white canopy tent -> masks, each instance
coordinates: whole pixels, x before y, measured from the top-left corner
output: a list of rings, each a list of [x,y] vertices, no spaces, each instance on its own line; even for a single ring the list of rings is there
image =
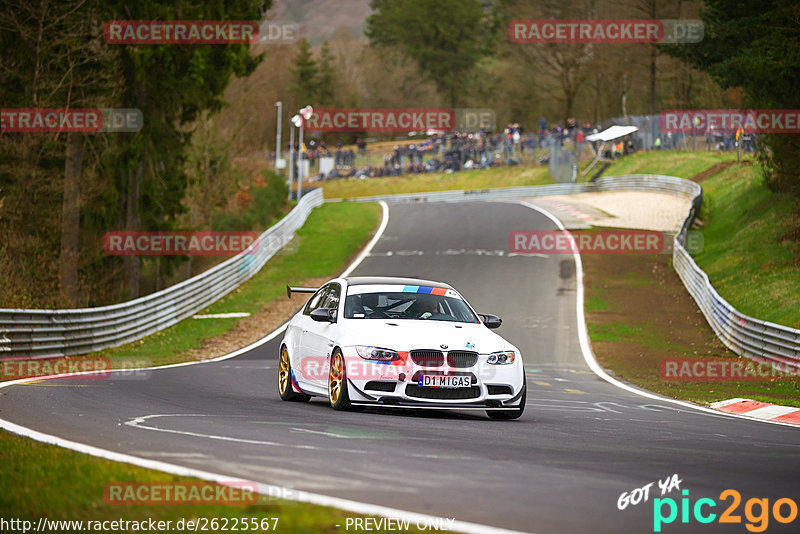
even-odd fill
[[[640,129],[635,126],[625,126],[613,125],[607,129],[596,134],[591,134],[586,137],[586,141],[592,142],[595,141],[600,141],[604,142],[611,141],[638,131]]]
[[[639,130],[639,128],[635,126],[627,126],[613,125],[604,131],[586,136],[586,141],[591,142],[598,141],[602,142],[599,148],[596,152],[595,157],[591,164],[586,168],[582,174],[584,178],[592,169],[601,158],[604,152],[606,143],[613,141],[631,134]]]

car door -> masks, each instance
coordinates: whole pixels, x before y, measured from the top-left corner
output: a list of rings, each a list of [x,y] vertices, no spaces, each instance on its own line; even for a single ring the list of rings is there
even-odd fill
[[[313,345],[309,346],[311,339],[309,332],[315,330],[317,323],[310,318],[311,312],[323,306],[328,295],[329,285],[324,285],[309,300],[293,326],[295,330],[294,335],[297,345],[295,353],[296,359],[293,363],[293,367],[296,371],[297,378],[303,388],[319,384],[319,375],[323,373],[322,367],[324,360],[319,355],[315,356]],[[323,374],[327,378],[327,371]]]
[[[327,389],[327,384],[329,365],[329,360],[339,326],[335,323],[315,321],[309,317],[310,325],[303,334],[304,350],[310,357],[309,361],[320,362],[320,372],[316,374],[315,386]],[[332,283],[327,286],[326,292],[318,307],[336,310],[337,316],[341,294],[341,286],[337,283]]]

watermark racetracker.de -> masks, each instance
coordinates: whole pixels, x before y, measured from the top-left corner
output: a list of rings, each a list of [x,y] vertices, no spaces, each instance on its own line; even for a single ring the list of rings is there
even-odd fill
[[[143,115],[139,109],[131,108],[2,108],[0,112],[0,130],[4,133],[8,132],[27,133],[42,132],[59,133],[115,133],[138,132],[143,126]]]
[[[541,19],[521,20],[517,19],[510,22],[508,28],[509,41],[516,43],[553,43],[557,44],[582,43],[697,43],[702,41],[704,36],[704,24],[698,20],[666,19],[662,20],[654,19],[579,19],[565,20]]]
[[[673,252],[674,235],[670,233],[646,230],[620,230],[614,229],[588,232],[571,232],[563,230],[524,230],[510,232],[508,239],[509,251],[514,254],[571,254],[575,253],[624,254],[669,254]],[[691,253],[702,252],[703,244],[702,233],[691,231],[687,235],[686,249]]]
[[[104,234],[103,249],[108,255],[233,255],[241,253],[252,254],[259,250],[259,246],[264,246],[257,232],[225,232],[203,231],[198,232],[184,231],[158,231],[154,232],[138,231],[115,231]],[[282,241],[268,239],[266,246],[280,248]]]
[[[295,43],[299,36],[299,28],[296,23],[283,21],[265,21],[260,23],[252,21],[196,20],[115,20],[104,23],[104,39],[109,44],[131,45],[140,44],[267,44],[281,45]]]
[[[476,355],[476,365],[468,369],[454,365],[450,366],[448,357],[443,356],[443,362],[448,361],[448,367],[441,366],[438,370],[424,370],[409,358],[410,353],[406,351],[397,351],[397,359],[390,361],[370,360],[352,355],[343,355],[346,375],[349,380],[365,380],[411,382],[422,386],[427,375],[429,381],[424,384],[437,387],[436,377],[457,376],[468,376],[482,382],[489,381],[497,377],[497,373],[504,365],[487,363],[483,360],[487,359],[489,355]],[[306,380],[315,381],[327,381],[330,371],[330,356],[309,356],[303,357],[295,368],[297,373]],[[513,363],[513,357],[508,363]]]
[[[483,130],[493,130],[497,126],[494,110],[481,108],[314,108],[310,116],[304,120],[304,128],[310,132],[448,132],[452,131],[467,132],[475,132]]]
[[[148,368],[153,364],[149,358],[139,357],[123,357],[111,359],[107,357],[95,356],[72,357],[68,356],[48,358],[31,359],[11,356],[0,358],[0,380],[4,381],[51,376],[56,376],[58,380],[99,380],[113,378],[117,380],[139,380],[148,379],[153,372]]]
[[[800,133],[800,110],[794,109],[771,109],[749,110],[723,109],[711,110],[669,110],[661,113],[659,119],[661,130],[668,133],[734,133],[740,130],[746,133]]]
[[[107,504],[122,505],[243,505],[256,504],[259,499],[258,486],[255,482],[242,481],[215,483],[199,481],[143,482],[117,481],[106,484],[104,491],[104,500]]]
[[[781,362],[754,361],[742,358],[715,359],[709,358],[664,358],[660,364],[660,375],[662,380],[695,382],[700,381],[726,381],[793,380],[800,378],[800,368]]]
[[[210,517],[194,515],[177,519],[161,520],[150,517],[142,519],[125,519],[121,518],[97,520],[87,519],[52,519],[42,516],[36,521],[25,519],[0,517],[0,532],[14,532],[19,531],[24,534],[28,532],[75,532],[79,531],[110,532],[223,532],[231,531],[242,532],[263,532],[278,531],[279,517]]]

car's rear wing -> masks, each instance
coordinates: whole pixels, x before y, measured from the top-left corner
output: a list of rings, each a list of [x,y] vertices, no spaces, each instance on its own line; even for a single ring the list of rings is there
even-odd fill
[[[307,287],[295,287],[287,285],[286,287],[287,291],[287,295],[290,300],[293,293],[308,293],[312,294],[316,292],[319,288]]]

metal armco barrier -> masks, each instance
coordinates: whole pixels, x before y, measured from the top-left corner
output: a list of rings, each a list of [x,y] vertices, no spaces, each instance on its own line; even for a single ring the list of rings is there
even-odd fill
[[[660,192],[680,195],[692,199],[692,205],[682,226],[675,238],[672,265],[718,337],[727,347],[738,355],[758,361],[782,365],[788,370],[800,371],[800,330],[764,321],[742,314],[721,297],[710,283],[706,274],[695,262],[685,248],[688,231],[701,207],[703,191],[697,183],[677,177],[641,174],[601,178],[593,183],[559,184],[468,191],[464,190],[351,198],[345,200],[364,202],[383,200],[387,202],[456,202],[571,194],[598,191],[635,191]],[[332,199],[328,202],[340,201],[343,199]]]
[[[86,353],[131,342],[166,328],[197,313],[233,290],[260,270],[265,263],[282,247],[292,239],[295,231],[303,225],[312,209],[324,203],[322,189],[317,189],[304,196],[295,208],[280,221],[260,235],[255,250],[241,253],[198,275],[158,292],[120,304],[93,308],[54,310],[28,309],[0,309],[0,357],[42,358]]]
[[[458,202],[557,195],[565,195],[598,191],[634,190],[678,194],[692,198],[697,194],[702,195],[702,189],[697,193],[691,186],[699,187],[694,182],[674,177],[654,175],[625,175],[621,176],[601,178],[595,182],[581,183],[564,183],[535,186],[523,186],[477,190],[456,190],[421,193],[410,193],[370,196],[341,199],[326,199],[326,202],[339,202],[343,201],[368,202],[385,201],[389,203],[412,202]]]
[[[384,201],[388,203],[413,202],[451,202],[480,201],[493,199],[514,198],[522,198],[534,196],[561,195],[585,192],[585,184],[552,184],[539,186],[526,186],[478,190],[458,190],[422,193],[411,193],[358,197],[343,199],[326,199],[326,202],[339,202],[343,201],[364,202],[371,202]]]

